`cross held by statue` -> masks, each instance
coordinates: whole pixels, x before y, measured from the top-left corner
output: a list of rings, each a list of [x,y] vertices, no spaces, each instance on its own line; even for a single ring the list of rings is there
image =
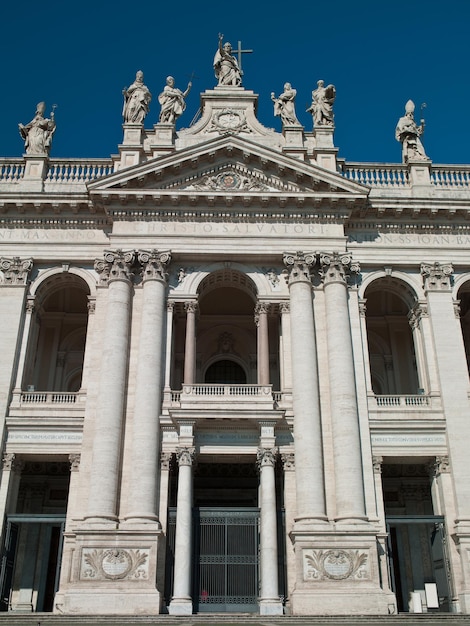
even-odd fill
[[[242,54],[247,53],[253,53],[253,50],[249,49],[244,50],[243,48],[242,50],[242,45],[241,41],[238,41],[238,47],[236,50],[232,50],[233,53],[237,54],[238,58],[238,64],[240,71],[242,68]]]

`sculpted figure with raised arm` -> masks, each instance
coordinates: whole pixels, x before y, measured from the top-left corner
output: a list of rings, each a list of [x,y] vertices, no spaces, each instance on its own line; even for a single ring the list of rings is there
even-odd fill
[[[144,76],[143,71],[137,71],[135,81],[128,88],[123,90],[124,101],[123,112],[122,112],[125,123],[143,123],[144,120],[149,110],[149,105],[152,97],[150,91],[143,82]]]
[[[421,119],[419,127],[415,122],[414,117],[415,103],[409,99],[405,106],[405,116],[401,117],[398,121],[395,132],[396,140],[402,143],[402,157],[403,163],[408,163],[409,160],[428,161],[429,159],[426,155],[423,145],[420,138],[424,131],[424,119]]]
[[[326,88],[322,79],[317,82],[317,88],[312,91],[312,105],[306,110],[312,114],[313,120],[315,126],[332,126],[334,123],[333,105],[336,97],[336,91],[334,85],[329,84]]]
[[[276,99],[274,92],[271,94],[271,98],[274,103],[274,116],[280,116],[283,126],[288,125],[300,125],[295,112],[295,104],[296,90],[292,88],[291,83],[285,83],[284,88],[284,92]]]
[[[45,107],[45,103],[41,102],[37,104],[35,116],[28,124],[24,125],[20,123],[19,128],[20,134],[24,141],[25,149],[26,154],[48,154],[52,143],[52,138],[56,128],[54,116],[54,112],[51,113],[50,119],[44,117]]]
[[[218,49],[215,55],[213,64],[216,78],[218,79],[218,85],[241,86],[241,80],[242,72],[240,69],[236,58],[231,54],[232,50],[232,45],[228,42],[222,45],[223,39],[223,35],[219,33],[219,42]]]
[[[159,122],[164,123],[170,123],[174,124],[176,120],[184,111],[186,107],[185,99],[189,92],[192,85],[191,80],[188,84],[187,89],[183,92],[179,89],[175,87],[175,82],[173,76],[168,76],[166,80],[166,84],[163,91],[158,97],[161,108],[159,119]]]

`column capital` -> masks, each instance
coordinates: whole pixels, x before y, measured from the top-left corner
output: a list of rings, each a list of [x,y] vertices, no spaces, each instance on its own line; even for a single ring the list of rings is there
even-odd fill
[[[18,257],[7,258],[3,257],[0,260],[0,269],[3,275],[3,279],[0,283],[7,286],[14,285],[26,285],[29,277],[30,272],[33,266],[33,258],[22,259]]]
[[[104,259],[95,259],[94,267],[95,271],[100,275],[100,284],[107,285],[113,281],[118,280],[131,282],[133,277],[133,267],[135,260],[135,250],[125,251],[118,249],[116,250],[108,250],[104,252]]]
[[[291,471],[295,470],[295,455],[292,451],[292,453],[282,453],[280,456],[284,471]]]
[[[298,282],[309,282],[311,285],[311,278],[310,273],[316,262],[316,258],[314,253],[305,253],[301,251],[294,252],[296,253],[285,252],[283,255],[283,262],[288,271],[288,285]]]
[[[373,455],[372,458],[373,470],[375,474],[381,474],[382,472],[383,458],[382,456],[377,456]]]
[[[168,279],[168,274],[166,270],[171,260],[171,251],[159,251],[154,249],[149,251],[145,250],[139,250],[137,253],[137,258],[142,267],[141,273],[143,282],[150,280],[158,280],[166,283]]]
[[[409,312],[408,317],[409,323],[412,329],[418,328],[420,322],[423,317],[428,317],[428,309],[426,303],[418,302],[413,307]]]
[[[290,302],[288,301],[283,301],[279,303],[279,310],[281,314],[289,314],[290,312]]]
[[[31,295],[28,295],[26,301],[25,307],[25,311],[30,314],[33,314],[35,311],[35,301],[36,297]]]
[[[319,257],[320,269],[319,273],[322,278],[325,285],[333,283],[340,283],[346,286],[349,275],[360,273],[360,267],[359,263],[352,260],[352,255],[349,253],[342,253],[335,252],[331,253],[320,253]]]
[[[166,471],[170,471],[171,467],[171,463],[173,458],[173,453],[171,452],[161,452],[160,459],[160,464],[161,470]]]
[[[262,301],[258,301],[258,302],[255,307],[254,316],[255,323],[258,327],[259,323],[260,315],[266,315],[270,312],[271,304],[270,302]]]
[[[80,467],[81,455],[82,454],[76,453],[72,453],[74,454],[69,454],[68,460],[69,460],[70,467],[70,471],[73,472],[78,472]]]
[[[182,447],[177,449],[176,454],[177,458],[178,466],[190,466],[194,465],[195,457],[195,447]]]
[[[277,446],[272,448],[258,448],[257,453],[257,463],[258,469],[268,466],[269,467],[275,467],[276,459],[278,454],[278,450]]]
[[[453,271],[453,267],[451,263],[445,263],[435,262],[432,264],[422,263],[420,269],[424,282],[424,287],[425,291],[450,291]]]
[[[87,296],[87,305],[88,313],[90,314],[94,314],[96,310],[96,297],[94,296]]]
[[[437,477],[445,473],[450,473],[450,468],[449,459],[447,455],[437,456],[428,464],[428,469],[430,477]]]
[[[5,453],[3,456],[3,470],[16,472],[21,473],[25,465],[24,461],[18,457],[15,453]]]
[[[199,301],[195,300],[184,301],[184,308],[187,314],[188,313],[197,313],[199,306],[198,302]]]

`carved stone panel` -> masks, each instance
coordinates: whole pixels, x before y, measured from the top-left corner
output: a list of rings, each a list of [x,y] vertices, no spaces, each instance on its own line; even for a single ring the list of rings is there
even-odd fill
[[[80,580],[90,580],[94,581],[99,580],[144,580],[148,579],[149,573],[148,565],[149,561],[149,549],[133,549],[115,548],[111,549],[89,548],[85,548],[82,552],[80,574]]]
[[[369,558],[368,551],[335,549],[321,550],[305,549],[303,552],[303,577],[305,581],[320,581],[328,580],[332,581],[347,580],[363,580],[370,579]]]

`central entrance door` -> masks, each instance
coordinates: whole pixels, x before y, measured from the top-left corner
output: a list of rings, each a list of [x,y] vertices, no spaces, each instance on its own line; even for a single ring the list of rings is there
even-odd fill
[[[259,508],[224,508],[202,507],[194,510],[194,532],[195,544],[193,600],[195,612],[254,612],[258,610],[258,558],[259,536]]]

